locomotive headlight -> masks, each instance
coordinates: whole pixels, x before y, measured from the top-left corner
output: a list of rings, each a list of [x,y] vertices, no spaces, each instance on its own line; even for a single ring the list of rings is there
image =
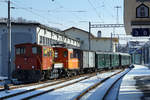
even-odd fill
[[[20,67],[21,66],[17,66],[18,70]]]
[[[36,66],[32,66],[32,69],[36,68],[34,67]]]

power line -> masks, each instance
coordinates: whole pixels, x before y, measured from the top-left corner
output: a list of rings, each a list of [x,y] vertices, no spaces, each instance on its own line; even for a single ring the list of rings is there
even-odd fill
[[[83,12],[87,12],[88,11],[81,10],[75,11],[71,11],[71,10],[67,12],[69,12],[73,13],[71,14],[75,16],[72,17],[75,17],[80,20],[82,20],[79,16],[74,13],[75,12],[81,12],[79,13]],[[57,1],[55,1],[57,5],[66,10],[67,10],[64,6]],[[72,21],[72,22],[76,23],[73,21]],[[57,11],[57,10],[56,9],[56,11]]]
[[[19,7],[18,8],[16,7],[14,8],[17,9],[22,9],[33,14],[34,15],[38,16],[47,21],[48,20],[48,22],[54,24],[61,25],[66,27],[66,26],[60,23],[58,23],[50,21],[47,19],[47,17],[42,16],[39,14],[32,11],[33,10],[32,7],[27,8],[23,7],[18,6],[18,5],[17,3],[13,3],[16,1],[11,2],[16,6],[17,6]],[[30,8],[30,9],[29,10],[29,8]]]
[[[97,15],[100,19],[101,21],[102,19],[97,10],[91,2],[92,1],[88,0],[89,3]]]

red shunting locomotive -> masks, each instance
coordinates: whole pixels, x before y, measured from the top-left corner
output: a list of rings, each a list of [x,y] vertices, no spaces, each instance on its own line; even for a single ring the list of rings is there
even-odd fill
[[[54,52],[52,47],[46,46],[37,45],[37,44],[26,43],[24,44],[15,45],[15,53],[16,51],[15,58],[15,62],[16,68],[14,72],[13,73],[13,77],[17,78],[19,80],[24,81],[28,81],[30,80],[35,81],[35,82],[45,78],[49,78],[50,74],[50,72],[53,66]]]
[[[34,44],[29,43],[25,43],[23,44],[19,44],[15,46],[16,55],[15,56],[15,62],[16,68],[14,72],[13,73],[13,77],[18,79],[18,80],[26,82],[36,82],[40,80],[47,79],[63,77],[67,76],[76,75],[79,71],[79,63],[78,58],[75,58],[73,52],[74,54],[73,49],[64,48],[60,47],[55,47],[45,46]]]

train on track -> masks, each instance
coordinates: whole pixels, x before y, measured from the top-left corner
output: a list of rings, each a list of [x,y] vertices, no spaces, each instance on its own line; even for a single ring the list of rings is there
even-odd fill
[[[23,43],[25,44],[21,44],[15,45],[15,65],[16,67],[12,74],[13,78],[16,78],[21,81],[29,81],[36,82],[40,80],[47,79],[64,77],[68,77],[79,74],[85,73],[89,73],[97,71],[100,71],[104,69],[111,69],[115,68],[126,67],[130,65],[131,63],[131,58],[129,54],[124,53],[104,52],[97,52],[84,50],[76,49],[72,49],[61,47],[56,47],[46,46],[28,43]]]

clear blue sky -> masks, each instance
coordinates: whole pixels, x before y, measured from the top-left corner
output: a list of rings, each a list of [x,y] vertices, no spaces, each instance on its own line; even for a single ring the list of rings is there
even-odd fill
[[[11,0],[11,6],[15,7],[15,9],[11,9],[11,17],[18,18],[16,17],[21,17],[28,20],[34,20],[46,25],[59,28],[63,30],[73,26],[76,27],[83,29],[88,31],[88,21],[90,21],[93,23],[97,22],[102,23],[116,23],[116,19],[117,11],[115,7],[116,6],[121,6],[121,8],[119,10],[119,23],[123,23],[123,0],[53,0],[55,1],[49,0]],[[3,2],[5,0],[0,0],[0,13],[1,11],[0,17],[7,17],[7,3]],[[98,30],[102,30],[102,34],[105,36],[110,35],[113,29],[91,29],[95,36],[97,31]],[[122,28],[114,30],[117,34],[121,34],[124,33],[124,29]]]

